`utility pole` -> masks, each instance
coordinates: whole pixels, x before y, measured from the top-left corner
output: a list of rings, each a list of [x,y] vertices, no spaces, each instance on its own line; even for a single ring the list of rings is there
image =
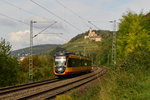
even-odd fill
[[[32,52],[33,42],[33,38],[37,36],[43,32],[50,27],[56,23],[57,23],[55,20],[55,22],[51,24],[47,27],[35,35],[33,37],[33,23],[38,23],[36,21],[32,21],[31,19],[30,24],[30,50],[29,63],[29,82],[33,82],[33,59]],[[59,33],[57,34],[61,34],[63,33]],[[51,34],[52,34],[52,33],[51,32]],[[53,32],[53,34],[54,34],[54,33]]]
[[[112,62],[115,66],[116,62],[116,22],[117,24],[116,20],[112,21],[109,21],[114,24],[113,26],[113,30],[112,43]]]
[[[30,50],[29,63],[29,82],[33,82],[33,60],[32,53],[33,39],[33,23],[36,23],[36,21],[32,21],[31,19],[30,24]]]

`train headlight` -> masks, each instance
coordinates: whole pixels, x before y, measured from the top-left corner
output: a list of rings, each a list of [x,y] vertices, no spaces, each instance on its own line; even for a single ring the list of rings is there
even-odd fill
[[[66,68],[62,66],[58,66],[60,67],[55,67],[55,72],[57,73],[61,73],[65,72],[65,70]]]
[[[58,71],[61,72],[63,71],[63,68],[60,67],[59,69],[58,67]]]

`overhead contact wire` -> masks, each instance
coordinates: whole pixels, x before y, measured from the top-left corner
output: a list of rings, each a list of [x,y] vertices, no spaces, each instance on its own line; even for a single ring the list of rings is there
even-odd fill
[[[9,5],[23,11],[28,14],[33,15],[34,15],[38,16],[42,18],[46,18],[42,16],[40,16],[38,15],[24,9],[15,5],[15,4],[9,2],[5,0],[1,2],[4,2]]]
[[[70,11],[69,11],[81,19],[83,23],[89,28],[90,26],[86,23],[84,21],[89,22],[85,19],[79,15],[71,9],[67,7],[62,3],[59,0],[56,0],[58,4],[59,4]],[[84,20],[84,21],[83,20]]]
[[[6,17],[14,21],[16,21],[22,23],[26,25],[30,25],[29,24],[22,21],[21,20],[10,17],[7,15],[0,13],[1,16]]]
[[[66,23],[70,25],[77,30],[81,32],[83,31],[81,30],[66,20],[64,19],[52,12],[48,9],[44,7],[38,3],[32,0],[29,0],[40,7],[46,11],[60,19]]]
[[[76,12],[67,7],[62,3],[59,0],[56,0],[62,6],[67,9],[75,15],[80,18],[82,21],[89,28],[90,26],[88,24],[90,24],[95,27],[95,28],[100,29],[100,28],[91,22],[91,21],[89,21],[79,15]],[[85,22],[87,22],[86,24]],[[85,20],[83,21],[83,20]],[[84,22],[84,21],[86,21]],[[89,23],[87,24],[87,23]]]

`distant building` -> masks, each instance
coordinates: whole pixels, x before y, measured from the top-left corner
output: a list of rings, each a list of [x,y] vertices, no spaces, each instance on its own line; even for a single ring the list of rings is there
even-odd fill
[[[94,32],[93,32],[91,28],[89,30],[88,36],[85,36],[84,39],[87,39],[95,41],[101,41],[101,37],[99,36]]]

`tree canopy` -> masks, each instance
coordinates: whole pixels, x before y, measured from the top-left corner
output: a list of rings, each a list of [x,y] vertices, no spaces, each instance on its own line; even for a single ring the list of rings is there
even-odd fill
[[[1,78],[0,83],[0,87],[5,86],[13,85],[17,83],[18,79],[18,75],[19,77],[18,73],[19,67],[18,69],[19,65],[17,59],[10,56],[10,51],[11,47],[9,43],[10,42],[6,42],[5,39],[1,39],[0,42],[0,80]]]
[[[130,53],[137,49],[144,48],[148,49],[149,51],[150,49],[150,40],[149,42],[150,36],[150,29],[146,27],[149,27],[150,26],[150,22],[147,22],[148,18],[147,20],[148,17],[145,17],[145,15],[141,13],[142,14],[135,14],[131,12],[128,12],[128,14],[123,16],[123,18],[121,20],[121,24],[119,26],[119,31],[117,35],[118,35],[117,38],[117,47],[119,55],[120,56],[126,56]]]

